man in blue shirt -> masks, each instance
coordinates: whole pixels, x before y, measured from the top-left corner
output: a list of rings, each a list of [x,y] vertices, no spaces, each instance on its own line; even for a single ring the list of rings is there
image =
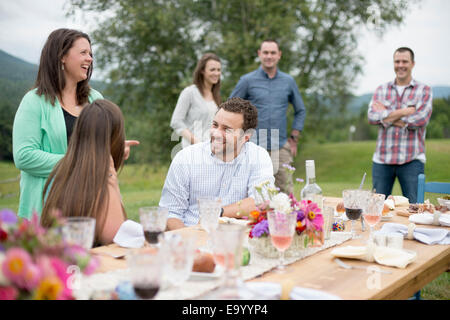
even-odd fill
[[[272,159],[276,182],[276,186],[286,193],[293,192],[292,176],[281,167],[284,163],[291,163],[297,152],[297,146],[300,134],[303,129],[306,112],[304,104],[296,83],[293,77],[277,69],[277,65],[281,57],[281,51],[278,44],[275,40],[264,40],[261,44],[258,54],[261,64],[258,69],[241,77],[230,97],[240,97],[249,101],[258,108],[258,119],[257,134],[252,135],[252,141],[268,150]],[[287,135],[287,109],[290,102],[294,109],[294,117],[291,134]]]

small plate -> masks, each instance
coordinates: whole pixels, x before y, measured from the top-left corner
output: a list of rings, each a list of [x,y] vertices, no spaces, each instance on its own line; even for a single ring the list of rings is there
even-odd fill
[[[450,211],[450,200],[448,200],[441,198],[439,198],[437,199],[439,203],[442,206],[446,206]]]
[[[390,220],[395,216],[391,213],[389,213],[381,217],[381,221],[388,221]]]
[[[203,272],[194,272],[192,271],[190,275],[189,280],[194,281],[201,281],[216,280],[220,278],[220,274],[216,269],[215,271],[211,273]]]

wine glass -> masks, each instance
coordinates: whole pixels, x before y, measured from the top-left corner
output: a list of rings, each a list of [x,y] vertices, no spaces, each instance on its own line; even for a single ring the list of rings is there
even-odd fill
[[[95,236],[95,229],[96,221],[94,218],[86,217],[67,217],[62,227],[62,236],[65,242],[72,244],[78,245],[82,247],[87,250],[92,248]]]
[[[347,217],[351,222],[351,231],[352,239],[357,239],[362,236],[358,235],[354,229],[354,222],[360,218],[363,211],[365,207],[371,191],[356,189],[350,190],[343,190],[343,199],[345,211]]]
[[[221,266],[224,270],[221,279],[221,285],[216,289],[210,292],[202,298],[207,299],[222,300],[255,299],[255,293],[249,290],[240,277],[240,269],[242,261],[242,250],[244,239],[246,235],[246,229],[244,226],[233,224],[221,224],[211,236],[213,257],[217,265]]]
[[[193,265],[196,246],[196,236],[187,234],[165,233],[163,238],[162,245],[162,249],[165,253],[165,258],[167,270],[166,274],[167,282],[175,286],[179,286],[185,282],[189,277],[191,273]]]
[[[147,248],[144,250],[140,250],[131,254],[128,259],[128,263],[130,270],[131,280],[136,296],[143,300],[149,300],[154,298],[160,289],[163,276],[163,266],[165,262],[161,251],[154,248]]]
[[[267,215],[269,227],[269,231],[272,243],[279,252],[279,263],[276,270],[279,272],[285,272],[284,259],[284,253],[290,246],[294,235],[297,218],[297,214],[293,212],[292,213],[288,213],[273,211],[269,211]]]
[[[219,222],[219,218],[221,210],[221,199],[215,198],[198,198],[198,205],[200,216],[200,223],[202,228],[208,233],[208,237],[207,246],[211,248],[211,242],[209,239],[213,231],[217,229]]]
[[[364,209],[363,214],[364,219],[368,224],[370,228],[369,241],[373,241],[373,230],[376,224],[381,220],[383,208],[384,207],[385,195],[383,194],[374,193],[369,195],[366,205]]]
[[[143,207],[139,208],[140,222],[143,228],[146,241],[151,245],[157,245],[159,241],[157,237],[165,231],[168,215],[168,209],[163,207],[151,206],[149,207]]]

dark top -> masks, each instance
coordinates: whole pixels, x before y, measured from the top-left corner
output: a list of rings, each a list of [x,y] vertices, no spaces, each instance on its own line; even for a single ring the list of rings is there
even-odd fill
[[[63,108],[62,108],[64,116],[66,128],[67,140],[67,144],[69,144],[70,138],[73,131],[73,128],[77,119],[78,118],[69,113]]]

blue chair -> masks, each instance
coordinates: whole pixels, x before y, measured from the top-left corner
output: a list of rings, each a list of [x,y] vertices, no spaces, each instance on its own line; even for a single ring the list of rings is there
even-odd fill
[[[418,179],[417,204],[418,203],[423,203],[424,201],[424,196],[425,192],[434,193],[446,194],[450,194],[450,183],[438,182],[425,182],[425,175],[423,174],[419,174]]]
[[[417,203],[422,203],[424,202],[425,192],[433,193],[446,194],[450,194],[450,183],[438,182],[425,182],[425,175],[423,174],[419,174],[418,177]],[[413,299],[420,300],[420,291],[419,291],[414,295]]]

